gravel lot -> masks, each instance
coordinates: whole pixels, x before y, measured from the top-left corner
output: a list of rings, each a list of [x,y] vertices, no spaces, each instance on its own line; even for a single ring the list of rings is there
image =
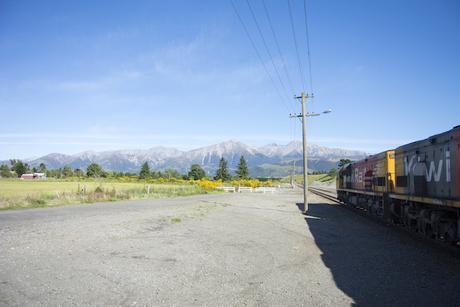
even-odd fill
[[[454,305],[460,303],[460,258],[447,253],[340,208],[312,195],[309,216],[303,216],[296,205],[302,198],[300,191],[286,191],[273,194],[213,194],[161,200],[130,201],[40,209],[18,210],[0,212],[0,305],[120,305],[124,306],[147,305],[207,305],[336,306],[355,304],[368,306],[423,305]]]

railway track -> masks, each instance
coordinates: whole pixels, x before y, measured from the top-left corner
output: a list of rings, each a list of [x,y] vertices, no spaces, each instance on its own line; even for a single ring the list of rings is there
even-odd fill
[[[447,252],[455,256],[460,256],[460,245],[450,245],[442,241],[431,239],[425,236],[406,227],[397,224],[389,223],[385,221],[377,216],[371,215],[365,210],[346,205],[337,199],[336,193],[328,189],[312,187],[309,187],[309,191],[314,194],[333,202],[341,205],[340,207],[354,212],[359,215],[372,220],[386,227],[390,227],[395,230],[401,233],[408,235],[413,238],[424,242],[437,248],[441,248]]]
[[[336,194],[329,190],[325,189],[318,188],[314,187],[310,187],[308,190],[312,193],[327,199],[339,204],[341,204],[341,203],[337,198]]]

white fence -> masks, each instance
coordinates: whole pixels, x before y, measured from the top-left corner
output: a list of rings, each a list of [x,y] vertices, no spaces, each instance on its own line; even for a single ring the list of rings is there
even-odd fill
[[[249,187],[235,187],[223,186],[225,187],[220,187],[216,188],[227,192],[231,192],[235,193],[236,192],[241,193],[245,192],[254,193],[252,192],[261,193],[274,193],[276,192],[276,188],[274,187],[259,187],[255,188]]]
[[[276,192],[276,188],[274,187],[257,187],[256,189],[255,187],[255,192],[270,193],[274,193]]]
[[[237,189],[239,193],[246,192],[251,192],[251,193],[253,192],[253,188],[249,187],[238,187]]]

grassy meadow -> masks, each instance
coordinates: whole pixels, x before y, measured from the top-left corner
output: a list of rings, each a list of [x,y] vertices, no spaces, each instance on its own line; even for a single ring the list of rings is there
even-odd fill
[[[208,193],[209,189],[200,185],[185,183],[174,184],[162,183],[126,182],[107,181],[103,180],[85,181],[43,180],[0,179],[0,209],[27,208],[56,206],[60,205],[82,203],[87,203],[133,199],[161,198]]]
[[[308,175],[308,183],[311,184],[315,182],[328,184],[329,183],[334,183],[336,179],[336,177],[335,176],[331,176],[327,174],[317,174],[315,175]],[[299,178],[303,183],[303,178],[302,176],[298,176],[302,178],[301,179]]]
[[[308,181],[309,185],[313,184],[314,182],[316,183],[329,184],[335,183],[336,178],[335,176],[331,176],[328,174],[318,174],[312,175],[314,174],[309,174],[308,177]],[[303,175],[301,174],[296,174],[294,177],[295,181],[300,184],[303,184]],[[288,176],[283,179],[283,182],[290,182],[290,176]]]

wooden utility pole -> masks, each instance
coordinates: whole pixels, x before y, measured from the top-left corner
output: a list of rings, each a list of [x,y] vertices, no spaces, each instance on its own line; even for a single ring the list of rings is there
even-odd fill
[[[307,137],[307,120],[306,122],[307,117],[315,116],[319,116],[321,114],[313,113],[307,113],[306,102],[308,98],[314,98],[313,94],[309,95],[302,92],[300,96],[296,96],[295,99],[300,99],[301,103],[301,109],[302,113],[297,115],[298,114],[291,114],[290,117],[302,118],[302,123],[303,145],[303,168],[304,190],[304,213],[307,213],[308,209],[308,168]],[[322,112],[324,113],[328,113],[331,111],[329,110]]]
[[[306,110],[306,100],[311,97],[307,94],[306,96],[303,91],[300,97],[296,97],[301,99],[302,120],[303,142],[303,168],[304,190],[304,212],[307,213],[308,209],[308,194],[307,196],[308,190],[308,164],[307,160],[308,156],[307,149],[307,124],[306,119],[307,115]]]

